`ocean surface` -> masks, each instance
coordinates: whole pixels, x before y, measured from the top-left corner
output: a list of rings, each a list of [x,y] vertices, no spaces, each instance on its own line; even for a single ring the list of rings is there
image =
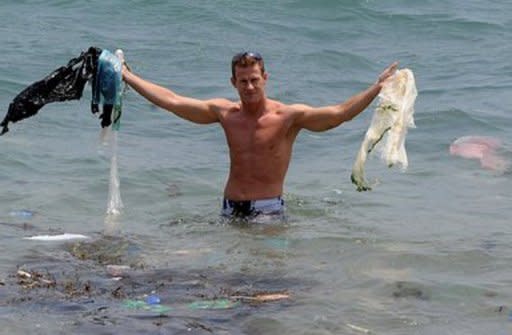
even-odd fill
[[[184,95],[205,99],[214,97],[239,98],[230,84],[230,58],[241,50],[257,50],[264,56],[269,77],[267,94],[286,103],[305,103],[316,106],[338,103],[371,85],[386,66],[396,60],[414,72],[418,91],[415,109],[416,128],[410,129],[406,142],[409,164],[408,170],[388,169],[376,154],[367,162],[366,174],[374,190],[358,193],[350,180],[351,168],[376,104],[351,121],[325,133],[302,132],[297,139],[286,182],[287,222],[266,224],[228,224],[219,219],[222,192],[228,171],[228,150],[219,125],[193,125],[155,107],[129,89],[125,95],[117,155],[123,211],[119,216],[107,216],[111,153],[101,142],[99,120],[90,112],[90,87],[81,100],[46,105],[37,115],[10,126],[10,131],[0,138],[0,334],[360,334],[512,334],[512,173],[483,169],[478,160],[450,156],[449,145],[461,136],[489,136],[502,142],[497,154],[512,161],[512,2],[503,0],[391,1],[363,0],[189,1],[137,0],[89,1],[67,0],[4,0],[0,2],[0,116],[4,116],[12,99],[23,89],[92,46],[108,49],[122,48],[133,72]],[[33,241],[24,237],[64,233],[87,235],[89,239],[64,242]],[[272,300],[267,294],[281,294]]]

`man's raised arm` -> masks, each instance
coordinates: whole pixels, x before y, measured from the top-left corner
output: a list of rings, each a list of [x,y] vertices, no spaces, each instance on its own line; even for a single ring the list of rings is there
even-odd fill
[[[202,124],[214,123],[219,121],[219,106],[226,101],[221,99],[207,100],[202,100],[181,96],[166,88],[148,81],[136,75],[123,66],[123,80],[131,87],[141,95],[154,104],[168,111],[173,113],[182,118],[195,123]]]
[[[350,120],[359,114],[370,105],[370,104],[380,92],[385,81],[393,75],[399,63],[395,62],[385,69],[380,75],[377,81],[367,89],[351,97],[342,103],[337,105],[318,107],[313,107],[305,105],[292,105],[291,108],[298,112],[299,116],[296,120],[296,125],[300,128],[304,128],[313,131],[325,131],[337,127],[342,123]]]

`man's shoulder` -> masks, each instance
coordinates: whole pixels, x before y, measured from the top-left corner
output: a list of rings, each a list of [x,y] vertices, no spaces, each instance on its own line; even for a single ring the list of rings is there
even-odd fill
[[[302,112],[307,109],[312,108],[308,105],[299,103],[287,104],[279,101],[273,100],[272,101],[274,108],[273,108],[276,112],[292,114],[297,114]]]
[[[238,109],[239,109],[240,104],[238,103],[225,98],[214,98],[206,101],[210,106],[212,109],[219,113],[227,113],[233,110]]]
[[[292,110],[292,106],[294,105],[287,104],[283,102],[276,100],[271,99],[267,99],[267,106],[272,110],[278,112],[288,112]]]

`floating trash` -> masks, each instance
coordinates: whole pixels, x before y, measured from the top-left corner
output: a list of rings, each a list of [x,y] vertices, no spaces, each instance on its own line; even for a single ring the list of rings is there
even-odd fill
[[[160,304],[161,300],[160,299],[157,295],[148,295],[150,296],[146,297],[146,303],[149,305],[155,305]]]
[[[372,334],[371,330],[355,325],[348,323],[344,324],[349,328],[355,331],[365,334]]]
[[[78,234],[74,234],[64,233],[66,234],[50,235],[39,235],[28,237],[27,237],[22,238],[28,240],[45,241],[66,241],[80,239],[88,239],[89,237],[84,235]]]
[[[9,213],[10,216],[21,218],[31,218],[34,214],[34,212],[24,209],[20,209],[22,210],[14,210],[10,212]]]
[[[268,246],[274,249],[278,249],[283,250],[288,248],[289,247],[289,243],[288,239],[280,237],[276,237],[278,238],[268,238],[264,240],[264,243]]]
[[[54,279],[49,277],[49,276],[39,272],[33,271],[27,271],[19,269],[16,274],[17,279],[17,283],[25,289],[44,288],[56,287],[56,283]]]
[[[143,266],[143,262],[138,255],[140,254],[138,246],[126,239],[121,237],[104,236],[95,240],[88,239],[86,240],[79,240],[74,243],[67,245],[70,253],[75,257],[81,260],[90,260],[98,263],[102,265],[130,265],[131,268],[139,268]]]
[[[214,300],[210,300],[198,301],[190,303],[188,306],[191,309],[197,310],[202,309],[229,309],[237,306],[239,303],[238,301],[234,301],[227,299],[218,299]]]
[[[231,296],[232,299],[236,299],[249,302],[257,302],[261,303],[266,302],[270,302],[282,300],[291,298],[289,294],[285,292],[281,292],[279,293],[259,293],[248,296],[240,295],[235,295]]]
[[[169,197],[176,197],[182,195],[182,191],[180,189],[178,185],[174,184],[168,184],[166,188],[167,192]]]
[[[150,309],[149,310],[156,313],[163,314],[167,313],[171,311],[171,308],[167,306],[161,305],[152,305]]]
[[[133,300],[129,299],[123,301],[123,306],[130,309],[141,309],[147,306],[146,302],[141,300]]]
[[[106,266],[106,272],[110,275],[114,277],[122,277],[129,269],[130,271],[130,266],[126,265],[113,265],[111,264]]]
[[[170,307],[157,303],[153,304],[149,304],[147,301],[141,300],[136,300],[128,299],[123,301],[122,305],[126,308],[136,310],[141,310],[162,314],[167,313],[172,310],[171,309]],[[157,296],[158,300],[161,300],[158,298]]]
[[[430,296],[428,292],[424,291],[426,290],[418,284],[411,282],[401,281],[395,282],[395,288],[392,294],[394,298],[407,298],[411,297],[423,300],[429,300]]]

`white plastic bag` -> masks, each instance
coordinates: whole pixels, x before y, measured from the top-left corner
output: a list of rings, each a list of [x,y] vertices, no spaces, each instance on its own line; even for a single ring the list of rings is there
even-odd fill
[[[386,163],[389,167],[399,164],[404,171],[408,166],[407,154],[405,148],[405,138],[409,127],[415,127],[413,116],[414,112],[414,105],[417,94],[414,76],[412,71],[408,69],[403,69],[397,71],[392,78],[385,83],[379,95],[379,102],[376,108],[369,128],[367,131],[353,166],[351,177],[352,182],[357,186],[358,191],[372,190],[364,178],[364,166],[368,156],[379,143],[382,158]]]

